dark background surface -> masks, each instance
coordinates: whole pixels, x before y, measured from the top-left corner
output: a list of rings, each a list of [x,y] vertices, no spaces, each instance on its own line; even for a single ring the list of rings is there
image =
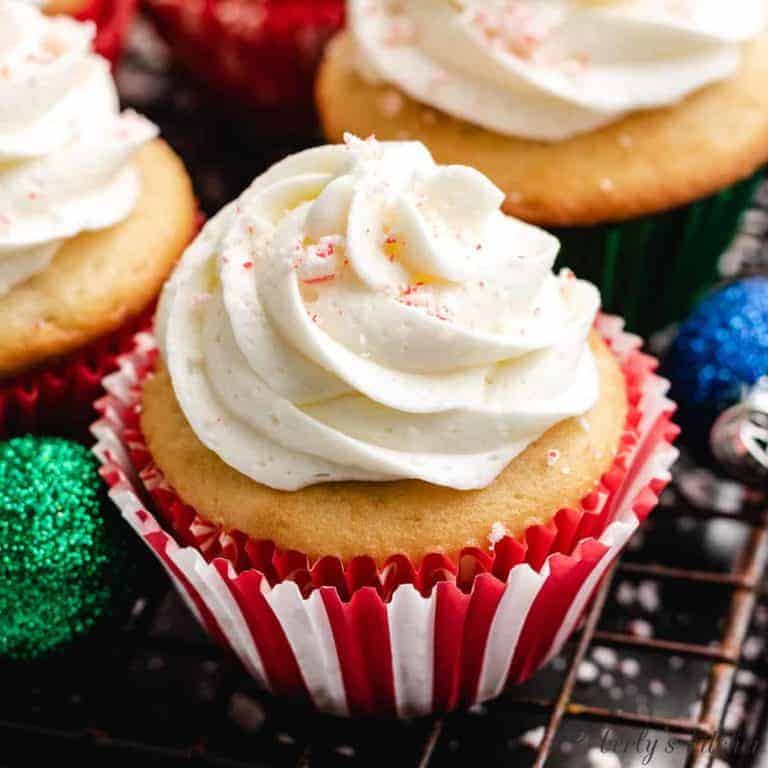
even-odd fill
[[[164,573],[144,554],[136,555],[149,585],[117,631],[105,631],[59,658],[39,666],[0,665],[0,766],[36,766],[50,763],[116,766],[427,766],[527,766],[536,763],[567,768],[759,766],[766,696],[768,601],[760,564],[768,549],[764,498],[684,461],[660,508],[631,545],[606,592],[606,606],[579,650],[577,637],[552,664],[527,685],[490,704],[444,718],[405,723],[344,721],[315,715],[295,703],[274,701],[257,690],[236,661],[211,644],[170,588]],[[166,50],[143,22],[135,30],[132,46],[117,79],[125,103],[147,114],[186,160],[205,212],[211,215],[269,165],[289,153],[320,141],[311,124],[299,135],[273,135],[267,115],[246,115],[219,101],[171,69]],[[731,272],[762,263],[768,216],[758,205],[724,264]],[[722,642],[735,606],[758,596],[748,627]],[[565,714],[561,725],[541,744],[552,712]],[[575,685],[567,687],[574,651],[586,654],[574,667]]]

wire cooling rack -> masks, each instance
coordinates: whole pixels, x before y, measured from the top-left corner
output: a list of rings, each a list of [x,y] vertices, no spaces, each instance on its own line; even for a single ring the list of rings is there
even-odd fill
[[[579,633],[556,659],[530,682],[491,703],[445,717],[403,723],[383,721],[350,722],[317,715],[296,704],[274,700],[257,690],[236,661],[209,642],[169,586],[165,575],[148,556],[139,564],[153,588],[137,599],[123,627],[42,666],[29,668],[0,664],[0,767],[35,766],[51,762],[106,766],[218,766],[225,768],[308,768],[385,765],[406,768],[438,768],[469,765],[574,768],[757,768],[768,763],[768,750],[762,742],[768,704],[768,579],[768,502],[763,494],[748,491],[683,458],[660,506],[603,583]],[[306,138],[271,135],[258,115],[247,119],[219,105],[170,69],[166,50],[142,23],[118,78],[124,101],[150,115],[186,159],[206,213],[213,213],[271,162],[308,144]],[[762,189],[723,265],[725,275],[767,268],[768,188]]]

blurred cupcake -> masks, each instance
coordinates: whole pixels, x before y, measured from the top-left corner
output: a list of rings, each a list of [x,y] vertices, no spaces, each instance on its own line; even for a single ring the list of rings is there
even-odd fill
[[[307,696],[317,707],[342,714],[389,713],[416,715],[480,701],[529,676],[565,641],[604,570],[652,506],[668,475],[671,406],[653,366],[617,321],[603,318],[594,330],[600,295],[591,284],[551,271],[558,245],[554,237],[501,213],[503,192],[468,166],[438,166],[421,143],[381,143],[348,137],[346,144],[307,150],[275,165],[208,224],[184,257],[165,290],[154,325],[161,354],[146,334],[107,384],[109,394],[99,405],[105,417],[94,426],[104,473],[125,516],[168,567],[189,603],[215,636],[232,647],[259,681],[275,693]]]
[[[92,27],[64,17],[45,17],[36,8],[10,0],[0,0],[0,433],[87,422],[100,379],[114,364],[114,356],[128,343],[143,313],[150,309],[163,282],[193,234],[196,207],[189,180],[179,158],[157,137],[156,127],[135,113],[119,113],[117,96],[107,62],[91,52]]]
[[[252,108],[269,111],[271,120],[264,130],[288,128],[305,131],[312,122],[312,91],[316,67],[325,43],[343,22],[343,0],[207,0],[195,4],[181,0],[147,0],[146,5],[161,32],[185,67],[199,79]]]
[[[98,29],[93,44],[96,52],[113,62],[119,57],[128,29],[136,11],[137,0],[20,0],[40,7],[49,15],[68,14],[81,21],[93,21]]]
[[[321,68],[316,96],[326,136],[337,141],[345,130],[381,138],[417,137],[427,144],[439,162],[473,164],[505,191],[505,210],[528,221],[555,229],[562,243],[561,262],[599,285],[606,309],[623,313],[630,327],[645,333],[683,316],[697,295],[716,280],[718,259],[734,233],[768,153],[768,41],[765,0],[750,0],[734,5],[713,0],[674,2],[651,0],[481,2],[477,0],[348,0],[348,30],[333,40]]]

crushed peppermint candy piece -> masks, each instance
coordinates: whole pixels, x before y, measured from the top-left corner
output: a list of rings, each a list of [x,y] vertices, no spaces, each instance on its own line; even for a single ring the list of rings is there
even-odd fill
[[[602,667],[608,670],[612,670],[616,668],[618,663],[618,655],[615,650],[612,649],[605,646],[596,646],[592,651],[592,658]]]
[[[545,726],[540,726],[529,730],[520,735],[518,740],[520,744],[534,750],[538,749],[542,742],[545,734]]]
[[[591,661],[585,660],[580,663],[577,673],[577,679],[579,683],[588,684],[594,683],[600,676],[599,667]]]
[[[629,678],[633,678],[637,677],[640,671],[640,665],[637,659],[626,657],[628,658],[622,659],[619,665],[619,669],[622,675]]]
[[[488,537],[489,545],[492,552],[496,544],[509,534],[504,524],[499,521],[497,521],[492,524]]]
[[[627,625],[627,629],[631,635],[641,638],[648,639],[653,636],[653,628],[650,623],[642,619],[637,619],[630,621]]]

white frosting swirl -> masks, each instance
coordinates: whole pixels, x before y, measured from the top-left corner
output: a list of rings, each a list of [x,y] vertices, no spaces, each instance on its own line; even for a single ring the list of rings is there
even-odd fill
[[[158,338],[178,401],[197,438],[227,463],[259,483],[286,490],[334,480],[384,480],[412,478],[461,489],[485,487],[518,454],[554,424],[592,408],[600,387],[587,336],[600,302],[597,289],[568,275],[559,279],[550,272],[559,244],[553,236],[501,213],[502,193],[479,172],[464,166],[437,166],[421,143],[380,143],[347,137],[347,144],[308,149],[283,161],[258,178],[241,197],[213,219],[189,249],[165,289],[157,319]]]
[[[84,231],[106,228],[126,218],[135,206],[139,192],[138,176],[131,161],[138,149],[158,133],[154,125],[130,111],[120,115],[116,90],[107,62],[90,51],[94,27],[62,17],[48,18],[30,5],[11,0],[0,0],[0,296],[48,265],[64,241]]]
[[[550,141],[562,140],[617,120],[630,111],[671,105],[700,87],[731,76],[740,64],[742,43],[757,36],[766,24],[766,0],[741,0],[735,3],[722,0],[348,0],[348,23],[355,46],[355,61],[360,74],[371,81],[391,83],[417,100],[472,123],[506,135]]]

